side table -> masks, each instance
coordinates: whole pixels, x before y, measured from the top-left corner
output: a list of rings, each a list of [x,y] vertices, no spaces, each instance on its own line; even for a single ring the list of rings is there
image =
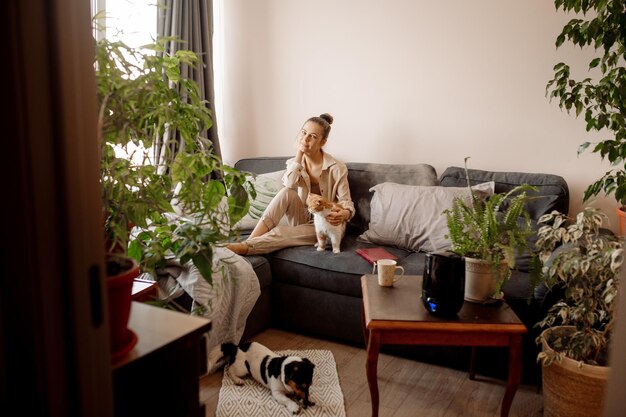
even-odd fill
[[[201,375],[206,367],[206,346],[203,335],[210,330],[212,324],[209,320],[139,302],[133,300],[129,322],[129,328],[137,335],[138,341],[134,348],[126,355],[113,364],[114,407],[116,417],[161,416],[175,417],[180,416],[204,417],[205,413],[204,406],[200,404],[199,381]]]
[[[505,302],[495,305],[486,306],[474,303],[465,302],[461,310],[455,318],[445,319],[436,317],[427,312],[421,301],[422,276],[406,276],[391,287],[382,287],[377,284],[377,275],[366,275],[361,277],[363,298],[362,321],[365,340],[367,344],[367,355],[366,370],[372,405],[372,417],[378,416],[379,400],[377,377],[377,363],[381,344],[472,346],[509,346],[509,369],[507,385],[501,408],[501,417],[507,417],[516,391],[521,379],[521,337],[527,330],[525,326]],[[470,378],[474,378],[474,363],[470,367]]]

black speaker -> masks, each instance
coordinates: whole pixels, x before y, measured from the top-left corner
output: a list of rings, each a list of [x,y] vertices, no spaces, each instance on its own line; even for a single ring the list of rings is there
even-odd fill
[[[439,251],[426,254],[425,266],[423,276],[422,301],[426,309],[433,315],[445,317],[455,316],[459,312],[463,305],[464,300],[465,274],[464,258],[450,251]]]

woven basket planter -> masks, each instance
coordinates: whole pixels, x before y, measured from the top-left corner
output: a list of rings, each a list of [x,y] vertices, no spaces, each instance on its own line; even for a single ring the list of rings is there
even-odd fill
[[[609,367],[603,366],[596,366],[584,364],[580,367],[579,362],[565,357],[559,362],[555,360],[551,365],[542,368],[542,377],[544,404],[544,417],[602,417],[607,378]],[[568,331],[569,326],[546,329],[541,335],[542,349],[546,351],[553,351],[546,342],[546,336],[553,331]]]

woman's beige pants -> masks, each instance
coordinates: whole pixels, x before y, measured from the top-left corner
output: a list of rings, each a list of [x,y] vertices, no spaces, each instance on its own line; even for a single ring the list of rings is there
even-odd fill
[[[283,188],[276,195],[269,204],[260,220],[266,225],[269,231],[263,235],[246,240],[245,242],[248,247],[247,255],[264,254],[288,247],[309,245],[313,246],[317,241],[314,225],[310,214],[307,210],[306,206],[300,199],[296,191],[289,188]],[[287,217],[288,225],[278,225],[283,216]]]

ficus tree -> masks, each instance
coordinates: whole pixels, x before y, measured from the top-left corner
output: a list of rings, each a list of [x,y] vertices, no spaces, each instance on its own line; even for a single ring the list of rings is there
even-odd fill
[[[214,249],[236,233],[231,227],[247,212],[249,205],[245,174],[223,163],[203,133],[213,124],[206,101],[201,100],[196,82],[181,75],[180,64],[195,65],[197,58],[193,52],[184,50],[169,55],[164,48],[169,39],[159,39],[152,45],[134,48],[122,43],[104,39],[96,42],[95,71],[99,106],[100,163],[104,226],[108,252],[120,252],[138,260],[142,271],[150,273],[166,265],[167,259],[176,258],[182,263],[192,262],[208,282],[212,282],[212,262]],[[152,148],[162,148],[162,156],[158,161],[150,157]]]
[[[554,333],[549,342],[554,352],[541,352],[538,357],[546,365],[561,357],[566,356],[574,360],[594,365],[606,366],[611,338],[613,333],[616,302],[618,293],[619,273],[624,260],[622,244],[615,235],[602,233],[601,228],[608,219],[606,215],[597,208],[588,207],[572,219],[561,213],[554,211],[541,217],[539,223],[538,239],[535,246],[543,279],[548,288],[561,287],[564,296],[550,308],[545,318],[536,325],[547,329],[554,326],[573,326],[572,331]]]
[[[551,99],[558,99],[560,107],[565,109],[569,113],[573,112],[577,117],[584,115],[587,132],[598,131],[601,139],[596,143],[584,142],[578,148],[579,155],[588,150],[609,161],[612,167],[599,179],[587,187],[584,193],[584,202],[603,191],[607,195],[613,195],[622,207],[626,206],[626,72],[625,64],[626,24],[626,0],[555,0],[556,9],[568,13],[576,13],[577,17],[570,20],[563,28],[556,40],[557,49],[566,42],[582,47],[594,48],[595,53],[588,66],[589,76],[578,81],[572,77],[569,64],[561,62],[554,66],[554,78],[548,82],[546,91]]]

